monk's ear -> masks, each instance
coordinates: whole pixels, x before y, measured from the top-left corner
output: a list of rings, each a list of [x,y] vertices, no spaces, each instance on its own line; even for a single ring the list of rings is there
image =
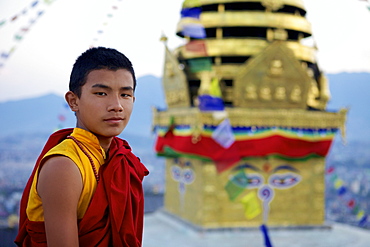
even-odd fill
[[[75,112],[78,111],[78,101],[79,99],[77,95],[71,91],[68,91],[65,95],[65,99],[69,106],[71,110]]]

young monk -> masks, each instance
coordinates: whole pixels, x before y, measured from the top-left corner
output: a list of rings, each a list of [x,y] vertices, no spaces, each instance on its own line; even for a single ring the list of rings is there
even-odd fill
[[[141,246],[143,226],[144,202],[142,184],[143,177],[150,173],[133,153],[127,142],[117,137],[124,129],[129,121],[135,99],[134,94],[136,83],[135,74],[131,63],[126,56],[114,49],[100,47],[88,49],[75,61],[70,78],[69,90],[66,94],[65,98],[71,110],[75,113],[77,120],[76,128],[61,130],[51,135],[36,163],[34,170],[25,188],[21,202],[19,231],[15,243],[19,246],[70,246],[127,246],[132,247]]]

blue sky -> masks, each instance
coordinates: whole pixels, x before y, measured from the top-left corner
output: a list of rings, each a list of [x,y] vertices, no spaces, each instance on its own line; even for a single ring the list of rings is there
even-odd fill
[[[35,7],[30,7],[36,0],[1,0],[0,5],[0,21],[10,19],[15,15],[19,15],[18,19],[12,22],[8,22],[0,26],[0,54],[4,51],[8,51],[13,47],[17,47],[7,59],[0,58],[4,65],[0,70],[0,102],[17,99],[33,97],[53,92],[62,95],[66,92],[71,68],[77,56],[91,45],[100,45],[115,48],[124,53],[132,60],[138,77],[149,74],[162,77],[164,54],[164,46],[159,40],[163,32],[169,38],[168,46],[172,49],[182,44],[183,40],[175,36],[176,25],[179,19],[182,0],[112,0],[100,1],[78,0],[54,0],[50,5],[41,0]],[[307,18],[312,23],[313,35],[319,49],[317,55],[320,68],[326,73],[353,72],[370,72],[370,12],[367,8],[370,3],[358,0],[303,0],[308,13]],[[20,35],[24,38],[20,41],[15,41],[14,35]],[[31,18],[37,20],[32,24],[28,24]],[[30,27],[27,32],[21,30],[26,26]],[[23,10],[29,8],[26,14],[20,14]],[[36,18],[39,11],[44,11],[42,15]],[[99,29],[104,33],[98,34]]]

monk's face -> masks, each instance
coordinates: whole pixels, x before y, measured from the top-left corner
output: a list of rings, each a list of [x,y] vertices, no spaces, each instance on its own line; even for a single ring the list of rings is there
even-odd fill
[[[94,70],[88,74],[86,83],[81,87],[81,96],[76,98],[76,106],[72,110],[76,112],[77,122],[77,127],[88,130],[96,135],[100,141],[104,141],[104,139],[109,139],[120,134],[128,124],[133,108],[133,104],[135,99],[134,94],[134,84],[132,75],[128,70],[120,69],[115,71],[104,69]]]

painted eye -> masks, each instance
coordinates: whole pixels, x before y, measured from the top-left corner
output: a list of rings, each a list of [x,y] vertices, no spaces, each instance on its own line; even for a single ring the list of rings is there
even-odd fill
[[[182,173],[183,177],[183,182],[187,184],[188,184],[192,183],[195,179],[195,175],[192,169],[186,168],[188,169],[184,169]]]
[[[181,172],[182,172],[180,167],[175,165],[171,167],[172,178],[176,181],[180,181],[181,177]]]
[[[248,177],[248,185],[246,185],[250,188],[254,188],[258,187],[262,184],[263,178],[259,175],[255,174],[257,175],[250,175],[246,176]]]
[[[243,171],[241,172],[239,172],[232,177],[231,180],[233,183],[240,187],[246,188],[245,187],[251,188],[255,188],[262,184],[263,180],[263,178],[258,174],[248,174],[248,175]]]
[[[284,174],[278,174],[272,175],[269,179],[269,184],[274,187],[283,189],[292,187],[294,186],[301,181],[301,176],[297,174],[291,173],[286,173]]]

